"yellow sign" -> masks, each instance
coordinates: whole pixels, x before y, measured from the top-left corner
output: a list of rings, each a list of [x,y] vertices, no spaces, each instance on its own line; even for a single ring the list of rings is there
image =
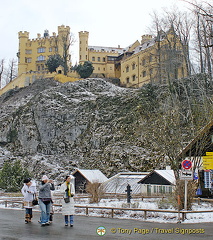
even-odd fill
[[[206,152],[206,156],[213,156],[213,152]]]
[[[206,152],[206,156],[202,156],[203,164],[203,168],[204,170],[213,169],[213,152]]]

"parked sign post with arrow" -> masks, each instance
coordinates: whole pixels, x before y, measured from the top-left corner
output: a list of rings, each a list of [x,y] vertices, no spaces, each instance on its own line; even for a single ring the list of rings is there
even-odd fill
[[[182,164],[182,168],[180,176],[180,180],[185,180],[185,194],[184,209],[187,210],[187,190],[188,180],[193,180],[192,162],[193,161],[187,160],[183,160],[181,166]]]

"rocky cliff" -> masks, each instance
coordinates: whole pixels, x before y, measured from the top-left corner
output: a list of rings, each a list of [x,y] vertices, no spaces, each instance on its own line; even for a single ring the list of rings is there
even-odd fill
[[[56,177],[65,171],[71,170],[75,167],[86,168],[97,168],[101,170],[109,176],[119,171],[128,170],[148,170],[153,164],[146,164],[152,154],[149,150],[144,148],[141,143],[141,139],[135,134],[138,128],[139,116],[136,111],[137,105],[137,90],[121,88],[101,79],[89,79],[71,83],[62,84],[58,83],[53,80],[41,79],[30,86],[22,89],[13,90],[3,95],[0,99],[1,110],[0,111],[0,134],[1,160],[19,158],[35,173],[40,174],[46,171],[50,172],[53,177]]]
[[[189,80],[185,83],[174,82],[173,87],[148,86],[143,89],[132,89],[122,88],[100,79],[89,79],[63,84],[50,79],[40,79],[28,87],[9,91],[0,97],[0,165],[6,160],[21,159],[28,168],[37,176],[46,173],[55,178],[62,176],[77,167],[89,169],[97,168],[104,172],[107,176],[111,176],[120,171],[146,171],[165,166],[164,159],[172,159],[183,146],[184,141],[186,144],[197,131],[192,132],[192,122],[194,128],[197,120],[197,129],[212,118],[212,102],[208,111],[202,112],[207,103],[203,96],[203,90],[199,94],[196,86],[194,96],[192,92],[193,87],[188,87],[189,83],[193,85],[195,80]]]

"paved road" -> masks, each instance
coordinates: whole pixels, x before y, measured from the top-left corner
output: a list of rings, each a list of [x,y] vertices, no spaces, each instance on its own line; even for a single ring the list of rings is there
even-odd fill
[[[61,214],[54,214],[54,222],[49,226],[42,227],[38,224],[39,214],[38,212],[34,213],[33,223],[29,224],[24,224],[24,211],[22,210],[0,209],[0,239],[3,240],[94,240],[98,239],[111,240],[121,239],[124,240],[134,239],[141,240],[171,240],[175,240],[179,239],[184,240],[213,240],[213,223],[185,224],[157,223],[153,223],[134,220],[128,220],[105,218],[79,216],[75,216],[74,221],[74,227],[72,228],[64,226],[63,219]],[[96,233],[96,229],[100,226],[104,226],[106,229],[106,233],[104,236],[100,236]],[[189,234],[188,231],[198,232]],[[111,230],[116,231],[116,233],[112,233]],[[182,233],[187,232],[184,234],[180,234]]]

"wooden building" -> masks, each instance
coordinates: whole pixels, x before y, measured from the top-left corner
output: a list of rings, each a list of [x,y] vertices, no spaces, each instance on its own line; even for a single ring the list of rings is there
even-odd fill
[[[75,178],[75,189],[76,193],[85,193],[86,191],[86,186],[88,183],[99,182],[97,183],[102,183],[108,180],[108,179],[100,170],[94,169],[96,170],[80,169],[76,169],[72,174]]]
[[[170,194],[174,191],[174,189],[176,182],[175,176],[173,170],[154,170],[138,182],[140,185],[141,183],[141,193],[144,195],[149,195]]]

